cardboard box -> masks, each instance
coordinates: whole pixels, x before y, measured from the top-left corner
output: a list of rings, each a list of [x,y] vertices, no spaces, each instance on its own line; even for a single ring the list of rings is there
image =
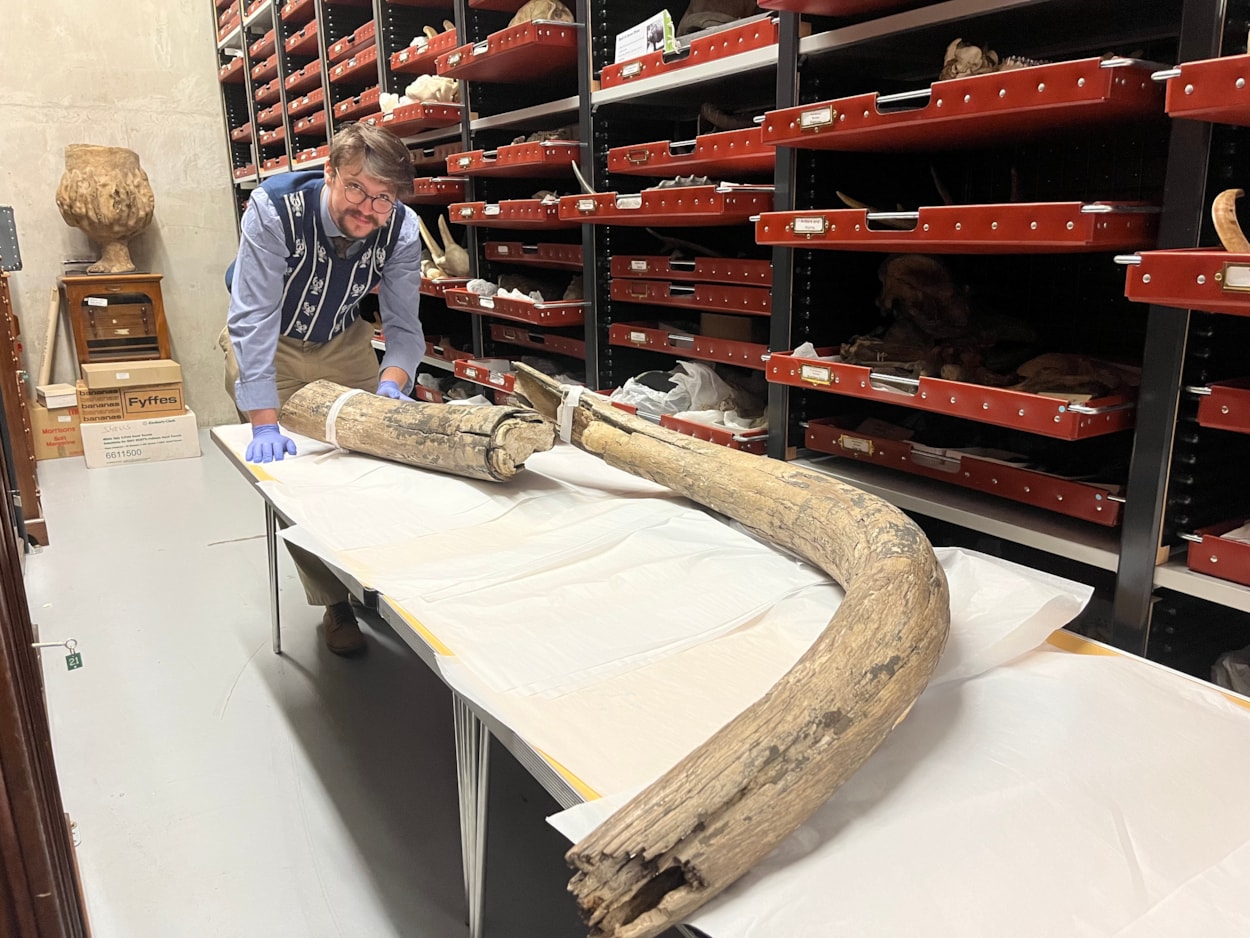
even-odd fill
[[[36,460],[41,460],[83,455],[84,451],[80,432],[81,416],[76,407],[49,409],[40,404],[31,404],[29,413]]]
[[[700,314],[700,336],[712,338],[721,338],[746,342],[761,341],[753,317],[706,312]],[[762,327],[766,327],[767,319],[759,318]],[[767,341],[766,335],[762,341]]]
[[[86,464],[90,469],[193,457],[201,455],[195,414],[189,410],[185,415],[103,423],[83,423],[80,428]]]
[[[138,360],[103,363],[86,363],[81,366],[83,380],[88,388],[94,390],[99,389],[182,383],[181,365],[171,360]]]
[[[76,386],[62,383],[47,385],[37,386],[36,393],[38,403],[50,409],[77,407]]]
[[[80,410],[84,424],[165,416],[177,416],[186,413],[183,385],[179,383],[121,388],[88,389],[83,382],[79,382],[77,391]]]

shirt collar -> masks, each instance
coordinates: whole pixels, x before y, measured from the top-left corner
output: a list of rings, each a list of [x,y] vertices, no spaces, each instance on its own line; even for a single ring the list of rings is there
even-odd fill
[[[329,238],[346,236],[333,221],[330,216],[328,210],[328,183],[324,183],[319,201],[319,215],[324,230]]]

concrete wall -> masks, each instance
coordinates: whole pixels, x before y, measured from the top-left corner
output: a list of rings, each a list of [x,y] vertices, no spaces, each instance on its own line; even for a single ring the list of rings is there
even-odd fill
[[[153,224],[130,243],[137,268],[163,274],[163,293],[175,358],[182,363],[188,400],[203,426],[238,420],[221,384],[221,356],[215,340],[224,324],[227,298],[222,276],[238,245],[216,67],[214,20],[210,0],[130,0],[120,4],[93,0],[41,0],[35,3],[4,3],[0,23],[0,204],[14,206],[24,267],[9,279],[23,331],[27,371],[36,378],[45,342],[49,289],[56,285],[66,259],[98,256],[98,251],[81,232],[64,224],[53,199],[64,167],[64,146],[74,143],[124,146],[138,153],[156,196]],[[77,367],[62,318],[53,380],[73,382]]]

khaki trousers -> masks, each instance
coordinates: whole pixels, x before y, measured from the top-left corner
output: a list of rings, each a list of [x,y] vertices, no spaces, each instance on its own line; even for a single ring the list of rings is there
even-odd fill
[[[342,333],[326,343],[316,343],[279,336],[275,360],[279,409],[297,391],[315,380],[326,379],[345,386],[375,393],[379,378],[379,363],[371,342],[374,326],[367,321],[358,319]],[[327,606],[350,600],[350,593],[328,566],[316,556],[287,542],[287,548],[294,562],[304,587],[308,603],[315,606]],[[227,329],[223,329],[218,341],[225,357],[225,385],[228,394],[233,401],[238,367]],[[246,422],[248,418],[245,412],[239,411],[241,421]]]

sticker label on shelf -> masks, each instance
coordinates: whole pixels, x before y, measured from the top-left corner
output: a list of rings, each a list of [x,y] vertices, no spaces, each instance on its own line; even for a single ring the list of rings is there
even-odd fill
[[[649,263],[645,260],[631,260],[628,268],[632,271],[641,272],[645,272],[649,270]]]
[[[510,247],[507,245],[496,245],[496,253],[500,255],[510,255]]]
[[[805,364],[800,366],[799,377],[803,380],[811,383],[827,385],[832,383],[832,369],[828,366],[821,366]]]
[[[478,298],[478,304],[481,308],[490,309],[494,309],[495,305],[492,297],[480,296]]]
[[[791,229],[795,235],[807,235],[824,234],[828,228],[828,219],[823,216],[801,216],[795,218],[791,224]]]
[[[1250,264],[1225,263],[1223,270],[1223,287],[1224,291],[1241,292],[1250,292]]]
[[[576,206],[577,211],[585,213],[594,212],[596,209],[596,201],[592,198],[577,199]]]
[[[630,79],[638,76],[642,70],[642,63],[639,61],[635,61],[624,66],[621,71],[621,79]]]
[[[832,123],[836,113],[831,105],[802,112],[799,116],[799,123],[800,129],[810,129],[825,126]]]
[[[643,200],[641,194],[634,194],[632,195],[618,195],[616,199],[616,207],[621,210],[637,210],[642,208]]]
[[[852,437],[844,434],[839,437],[838,444],[841,448],[848,450],[872,456],[874,452],[873,442],[867,439]]]
[[[637,331],[631,331],[629,334],[629,340],[634,343],[639,344],[646,344],[647,340],[647,336],[646,333]]]

